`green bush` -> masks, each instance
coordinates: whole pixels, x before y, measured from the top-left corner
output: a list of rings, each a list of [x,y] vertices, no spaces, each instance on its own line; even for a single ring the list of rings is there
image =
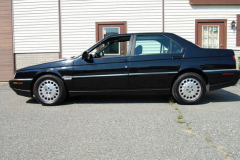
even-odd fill
[[[240,57],[238,57],[238,68],[240,71]]]

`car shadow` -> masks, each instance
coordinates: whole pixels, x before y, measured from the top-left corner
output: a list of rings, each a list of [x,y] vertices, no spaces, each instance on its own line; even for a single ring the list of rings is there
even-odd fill
[[[213,102],[231,102],[240,101],[240,95],[233,93],[223,89],[219,89],[219,90],[212,91],[207,93],[203,98],[201,102],[198,104],[205,104]]]
[[[83,95],[85,96],[71,97],[67,98],[61,105],[80,104],[98,104],[119,103],[169,103],[171,96],[149,95],[142,95],[138,96],[132,95],[118,95],[120,96],[114,95],[99,95],[101,96],[93,95]]]
[[[118,95],[120,96],[114,95],[84,95],[82,96],[72,97],[66,98],[66,99],[61,105],[82,104],[95,104],[122,103],[167,103],[171,100],[171,96],[161,95]],[[219,90],[208,92],[203,98],[199,105],[214,102],[229,102],[240,101],[240,95],[227,91],[223,89],[219,89]],[[33,99],[29,99],[26,103],[37,104],[39,104],[38,103],[35,98],[31,98]]]
[[[83,96],[70,97],[66,98],[66,100],[61,104],[60,105],[82,104],[98,104],[117,103],[169,103],[169,101],[171,98],[171,96],[163,95],[142,95],[138,96],[134,95],[81,95]],[[31,98],[25,103],[38,104],[37,100],[35,98]]]

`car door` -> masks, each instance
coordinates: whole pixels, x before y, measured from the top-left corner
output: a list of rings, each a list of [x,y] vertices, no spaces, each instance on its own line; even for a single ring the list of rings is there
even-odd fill
[[[131,90],[140,89],[144,90],[149,89],[159,89],[168,90],[171,88],[172,82],[178,71],[180,67],[182,58],[183,56],[184,48],[176,42],[163,35],[159,34],[160,35],[152,34],[143,34],[139,35],[135,35],[134,40],[130,61],[129,70],[129,84]]]
[[[132,36],[128,36],[122,37],[120,35],[121,42],[116,41],[119,37],[112,38],[105,40],[110,42],[115,41],[111,46],[106,48],[100,53],[105,55],[101,57],[94,57],[94,52],[97,52],[101,50],[101,48],[97,47],[89,54],[93,55],[92,61],[87,61],[81,58],[76,60],[73,67],[73,78],[75,86],[75,90],[80,91],[100,91],[123,90],[129,90],[128,73],[130,50],[127,49],[131,46],[130,40]],[[105,45],[103,44],[104,48],[108,42]],[[125,38],[125,41],[121,40]]]

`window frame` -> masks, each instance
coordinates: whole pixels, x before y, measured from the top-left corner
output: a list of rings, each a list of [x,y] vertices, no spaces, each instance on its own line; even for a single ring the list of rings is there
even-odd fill
[[[184,47],[176,41],[168,37],[163,34],[138,34],[134,35],[131,51],[131,56],[146,56],[159,55],[163,55],[178,54],[182,54],[184,50]],[[164,36],[166,38],[170,39],[171,43],[170,44],[171,49],[171,53],[166,53],[152,54],[138,55],[134,55],[135,51],[136,43],[137,36],[157,36],[155,35],[160,36]],[[174,42],[179,45],[182,49],[181,52],[176,53],[172,53],[172,42]]]
[[[100,57],[99,59],[102,58],[102,59],[111,58],[120,58],[129,57],[131,55],[132,47],[134,36],[129,34],[130,35],[118,35],[107,37],[103,39],[97,43],[87,50],[88,55],[89,54],[95,49],[101,45],[106,41],[111,38],[126,37],[130,37],[128,51],[127,49],[127,53],[125,56],[119,55],[121,54],[116,54],[116,56],[114,55],[110,55],[108,54],[109,56]]]

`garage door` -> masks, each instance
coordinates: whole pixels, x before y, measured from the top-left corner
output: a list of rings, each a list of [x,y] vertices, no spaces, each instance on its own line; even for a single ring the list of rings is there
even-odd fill
[[[12,19],[11,13],[12,15],[11,6],[11,1],[9,0],[1,0],[0,3],[0,12],[1,10],[0,19],[0,81],[7,81],[13,78],[14,72],[14,61],[12,49]]]

